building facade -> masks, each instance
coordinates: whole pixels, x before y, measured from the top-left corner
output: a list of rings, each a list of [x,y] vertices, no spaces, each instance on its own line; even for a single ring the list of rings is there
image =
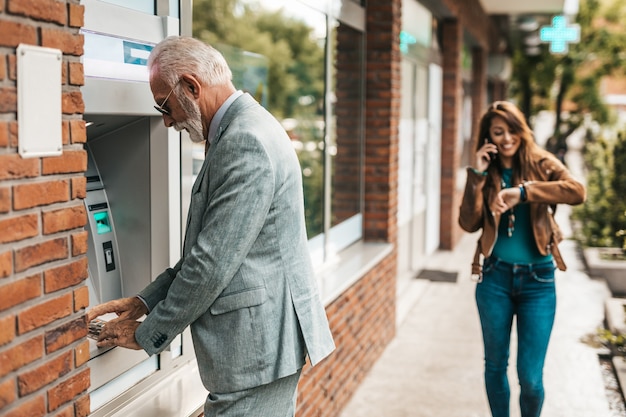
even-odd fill
[[[395,334],[398,295],[435,250],[452,250],[462,233],[457,223],[463,180],[463,166],[469,163],[475,123],[489,100],[506,98],[506,79],[496,65],[506,52],[501,43],[505,36],[477,0],[248,1],[257,15],[274,16],[274,20],[250,20],[257,33],[241,41],[219,28],[221,16],[204,16],[214,25],[201,26],[202,0],[193,4],[193,35],[218,46],[233,67],[236,86],[250,92],[281,121],[290,135],[303,167],[310,245],[337,350],[318,367],[305,368],[299,390],[297,416],[337,416]],[[187,139],[165,129],[153,109],[144,73],[121,81],[105,73],[116,58],[100,57],[112,39],[126,47],[122,67],[141,66],[150,45],[170,34],[192,34],[192,1],[140,1],[130,10],[122,0],[0,0],[0,413],[4,416],[168,415],[197,415],[205,399],[200,394],[190,412],[177,408],[179,382],[194,372],[188,334],[158,360],[142,358],[104,378],[114,353],[98,365],[89,343],[85,311],[104,290],[94,283],[95,256],[89,254],[98,230],[107,233],[106,215],[115,217],[121,247],[110,252],[124,264],[123,216],[116,216],[115,201],[133,196],[113,197],[124,182],[103,168],[108,163],[112,172],[133,164],[97,155],[120,130],[150,132],[137,151],[166,166],[165,175],[146,168],[133,177],[144,178],[151,191],[144,213],[149,220],[139,228],[149,243],[156,236],[171,243],[165,248],[152,247],[144,257],[150,274],[179,255],[190,185],[201,158]],[[40,156],[24,150],[19,108],[32,102],[20,95],[20,44],[61,51],[60,78],[46,83],[60,88],[60,140],[60,151]],[[87,203],[97,188],[89,179],[97,176],[106,184],[111,211],[93,212],[104,207]],[[223,2],[234,7],[226,18],[247,18],[241,2]],[[146,415],[146,391],[164,400]],[[120,385],[120,380],[138,370],[129,384]],[[280,55],[291,41],[292,58]],[[91,175],[91,157],[102,172]],[[131,284],[115,294],[133,295]],[[263,32],[264,25],[285,30]],[[109,15],[120,19],[108,27]],[[122,146],[113,156],[129,153]],[[144,27],[157,34],[137,33]]]

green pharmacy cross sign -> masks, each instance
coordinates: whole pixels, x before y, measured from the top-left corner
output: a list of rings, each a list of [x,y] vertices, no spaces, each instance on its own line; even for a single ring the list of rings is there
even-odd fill
[[[552,26],[545,26],[540,29],[540,40],[543,42],[550,42],[550,52],[556,54],[564,54],[568,52],[568,43],[580,43],[580,26],[577,24],[568,25],[565,16],[555,16],[552,20]]]

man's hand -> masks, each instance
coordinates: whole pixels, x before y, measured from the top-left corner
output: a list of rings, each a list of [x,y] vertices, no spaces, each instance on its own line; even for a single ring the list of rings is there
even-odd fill
[[[96,345],[101,348],[118,346],[130,349],[139,350],[143,348],[137,343],[135,336],[135,332],[140,323],[139,321],[118,319],[105,324],[100,334]]]
[[[116,313],[119,317],[111,321],[110,323],[123,320],[137,320],[148,312],[144,303],[138,297],[130,297],[128,298],[117,299],[96,306],[90,309],[87,313],[87,318],[88,322],[92,321],[95,318],[108,313]]]

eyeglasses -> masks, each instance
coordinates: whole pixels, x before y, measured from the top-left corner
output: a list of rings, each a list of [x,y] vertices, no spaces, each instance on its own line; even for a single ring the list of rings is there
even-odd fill
[[[174,85],[170,91],[160,105],[155,105],[154,108],[162,114],[165,115],[170,116],[170,111],[163,107],[164,106],[176,87],[180,81],[180,78]]]

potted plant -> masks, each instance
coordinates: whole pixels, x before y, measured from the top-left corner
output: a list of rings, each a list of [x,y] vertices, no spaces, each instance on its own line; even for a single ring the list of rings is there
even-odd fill
[[[626,193],[626,139],[619,133],[615,139],[609,140],[604,138],[588,139],[584,151],[584,156],[587,169],[587,201],[574,209],[573,216],[576,223],[576,238],[582,243],[586,265],[591,276],[604,278],[614,296],[626,297],[626,201],[623,197]]]

